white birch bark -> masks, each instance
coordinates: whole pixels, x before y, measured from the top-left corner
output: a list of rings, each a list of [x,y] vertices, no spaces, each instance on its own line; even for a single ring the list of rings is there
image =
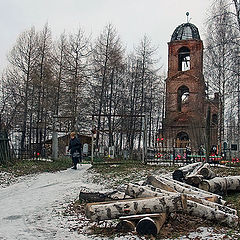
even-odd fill
[[[216,202],[221,202],[221,196],[207,192],[189,185],[184,183],[180,182],[174,180],[161,177],[156,178],[152,176],[149,176],[147,182],[155,187],[157,187],[161,188],[161,186],[162,184],[167,185],[172,189],[176,191],[177,192],[189,195],[192,195],[197,197],[202,198]]]
[[[187,213],[193,216],[196,216],[210,220],[216,223],[219,223],[224,224],[232,228],[236,227],[238,224],[238,216],[233,214],[226,213],[220,210],[217,210],[199,203],[188,200],[187,203],[187,210],[186,208]]]
[[[228,177],[216,177],[212,179],[202,181],[200,185],[198,186],[202,189],[209,192],[222,194],[225,193],[230,190],[233,191],[239,191],[240,189],[240,176],[230,176]]]
[[[138,197],[160,197],[164,195],[162,194],[168,194],[172,195],[177,193],[170,193],[162,192],[162,190],[157,188],[154,190],[148,187],[144,186],[138,186],[133,184],[129,184],[126,191],[128,191],[126,193],[130,196],[135,198]],[[207,206],[216,210],[219,210],[225,213],[230,214],[237,215],[237,211],[236,210],[220,204],[203,199],[198,198],[193,196],[194,195],[186,195],[187,201],[193,201],[201,204]]]
[[[174,180],[181,181],[189,174],[191,173],[196,169],[197,169],[203,165],[201,162],[197,162],[199,163],[195,163],[189,164],[176,170],[172,173],[172,177]]]
[[[216,175],[210,168],[210,164],[206,163],[198,172],[199,174],[203,176],[204,179],[211,179],[215,177],[216,177]]]
[[[140,214],[149,213],[158,213],[171,212],[182,211],[184,206],[183,205],[183,197],[179,194],[180,195],[158,197],[150,198],[138,199],[126,200],[122,200],[113,202],[93,203],[88,203],[86,206],[86,216],[93,221],[97,221],[111,219],[119,218],[120,216],[124,216]]]

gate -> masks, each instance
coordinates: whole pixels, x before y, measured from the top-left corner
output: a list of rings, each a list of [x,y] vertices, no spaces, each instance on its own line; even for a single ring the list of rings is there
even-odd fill
[[[8,162],[13,160],[13,159],[10,147],[8,136],[7,132],[3,130],[0,130],[0,164],[4,164]]]

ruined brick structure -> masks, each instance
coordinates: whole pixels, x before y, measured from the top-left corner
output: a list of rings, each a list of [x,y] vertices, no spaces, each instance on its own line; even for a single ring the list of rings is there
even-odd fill
[[[211,105],[211,145],[217,145],[217,137],[218,95],[216,94],[214,100],[207,100],[206,91],[206,87],[203,74],[203,43],[200,37],[199,32],[196,26],[190,23],[184,23],[176,28],[168,45],[168,76],[166,82],[166,98],[165,117],[163,121],[163,126],[162,133],[168,147],[186,147],[187,144],[193,149],[197,150],[200,146],[205,144],[206,140],[206,117],[208,106]]]

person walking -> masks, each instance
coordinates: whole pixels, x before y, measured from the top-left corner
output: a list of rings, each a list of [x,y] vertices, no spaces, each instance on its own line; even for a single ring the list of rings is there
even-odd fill
[[[81,162],[81,145],[80,141],[77,137],[75,132],[71,132],[70,136],[70,140],[68,149],[70,152],[72,159],[73,165],[72,169],[77,169],[77,162],[78,164],[80,160]]]

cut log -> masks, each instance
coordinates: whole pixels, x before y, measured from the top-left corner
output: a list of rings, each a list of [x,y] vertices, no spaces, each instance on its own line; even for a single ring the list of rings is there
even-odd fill
[[[203,176],[201,175],[188,175],[190,176],[186,176],[185,181],[186,183],[196,187],[198,187],[201,182],[202,182],[203,178]]]
[[[233,215],[237,215],[237,210],[233,209],[223,205],[210,201],[203,199],[201,199],[187,195],[187,201],[192,200],[190,201],[196,202],[209,207],[215,209],[215,210],[219,210],[225,213]]]
[[[205,164],[199,171],[198,173],[203,176],[204,179],[211,179],[216,177],[216,174],[210,169],[210,165],[209,164]]]
[[[141,199],[122,200],[110,202],[94,203],[90,203],[86,204],[86,216],[93,221],[112,219],[119,218],[120,216],[135,215],[137,214],[152,213],[174,212],[183,210],[183,205],[187,204],[183,204],[184,198],[181,194],[177,195],[176,195]]]
[[[197,168],[195,168],[193,172],[185,177],[185,181],[186,183],[196,187],[199,187],[199,185],[202,181],[204,179],[210,179],[215,177],[216,175],[210,168],[210,164],[208,163],[206,163],[201,166]]]
[[[118,231],[125,232],[130,232],[135,231],[135,225],[136,225],[134,221],[128,220],[122,220],[117,224],[116,228]]]
[[[203,165],[201,164],[203,163],[199,162],[197,163],[189,164],[176,170],[172,173],[172,178],[175,180],[179,181],[183,181],[186,175],[192,172],[193,172],[194,169],[198,168]]]
[[[166,179],[169,184],[169,181],[179,185],[189,190],[186,191],[192,191],[193,195],[198,196],[198,197],[206,199],[206,200],[216,202],[223,205],[227,202],[225,201],[224,201],[220,195],[206,191],[202,189],[192,186],[189,185],[185,183],[176,181],[165,177],[162,177],[162,179]],[[189,194],[191,194],[190,192]]]
[[[176,193],[177,191],[173,189],[173,188],[166,184],[161,181],[155,177],[150,175],[150,176],[147,177],[146,183],[158,188],[166,191]]]
[[[182,183],[174,180],[161,177],[156,178],[153,176],[149,176],[147,180],[147,182],[155,187],[160,188],[161,188],[162,185],[168,185],[171,190],[173,191],[181,193],[188,195],[198,196],[199,198],[203,198],[210,201],[217,202],[221,202],[221,196],[204,191],[198,189],[191,186],[187,184]]]
[[[203,199],[199,199],[195,197],[188,195],[187,196],[187,205],[186,209],[184,206],[185,211],[189,214],[200,217],[210,220],[216,220],[220,223],[225,224],[231,227],[236,225],[233,224],[233,222],[238,219],[237,218],[237,211],[228,207],[212,202]],[[145,196],[148,197],[152,195],[155,196],[161,196],[162,194],[163,193],[154,192],[150,190],[146,191],[143,192],[145,193],[141,196]],[[141,192],[141,186],[135,186],[134,187],[134,191],[137,192],[137,187],[140,187],[139,188]],[[131,191],[128,192],[131,193]],[[195,202],[196,204],[193,203]]]
[[[129,184],[127,187],[127,192],[129,196],[134,197],[140,196],[143,197],[160,197],[164,194],[161,189],[156,188],[153,190],[150,188],[146,186],[140,186],[132,184]],[[204,205],[212,208],[218,210],[222,211],[228,214],[232,214],[236,216],[237,212],[236,210],[220,204],[203,199],[198,198],[193,196],[194,195],[186,195],[187,201],[190,200]],[[171,194],[177,194],[175,193],[168,193]],[[185,208],[188,206],[184,207]]]
[[[141,235],[151,235],[156,236],[160,231],[166,219],[166,213],[161,213],[163,214],[159,214],[159,217],[154,219],[150,218],[151,217],[146,217],[140,220],[137,225],[136,228],[137,233]]]
[[[218,210],[212,208],[199,203],[188,200],[187,203],[187,207],[186,212],[191,215],[201,217],[214,222],[224,224],[232,228],[236,227],[238,224],[238,216],[236,215],[226,213],[222,211]]]
[[[227,192],[228,191],[239,191],[240,189],[240,176],[230,176],[228,177],[216,177],[212,179],[202,181],[200,185],[199,184],[200,189],[214,193],[221,194],[223,194]]]
[[[125,196],[126,197],[124,192],[115,191],[107,192],[92,192],[85,189],[81,189],[79,195],[79,200],[87,202],[99,202],[108,201],[112,200],[125,199]]]
[[[126,190],[125,189],[125,194],[128,195],[133,198],[137,198],[152,197],[168,196],[170,196],[174,194],[178,194],[175,192],[170,192],[163,190],[162,189],[153,187],[149,185],[144,186],[140,186],[135,184],[130,184],[132,183],[128,184]]]

